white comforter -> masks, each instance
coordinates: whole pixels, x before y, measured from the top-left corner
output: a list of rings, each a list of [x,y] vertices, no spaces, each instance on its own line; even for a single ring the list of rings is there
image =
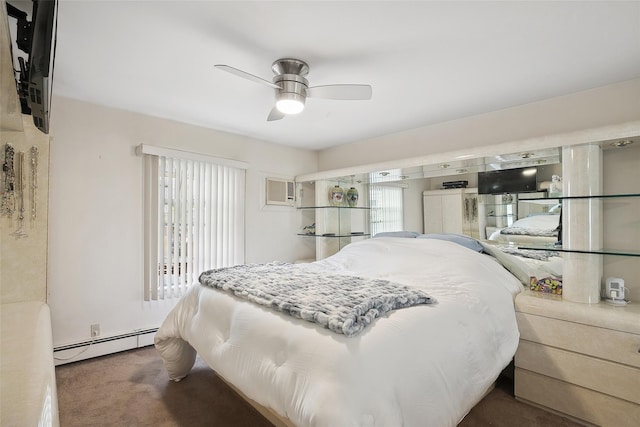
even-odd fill
[[[335,334],[312,323],[293,318],[211,288],[193,286],[166,319],[156,335],[155,342],[171,378],[176,380],[188,375],[195,358],[195,352],[222,377],[233,384],[247,396],[300,426],[455,426],[480,399],[514,355],[519,339],[512,298],[522,289],[520,282],[490,256],[475,252],[450,242],[427,239],[375,238],[350,244],[337,254],[314,264],[338,273],[384,278],[426,290],[439,303],[396,310],[375,321],[355,338]]]

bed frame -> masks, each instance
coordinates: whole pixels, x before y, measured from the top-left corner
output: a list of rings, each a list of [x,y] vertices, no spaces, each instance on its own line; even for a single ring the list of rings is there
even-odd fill
[[[297,427],[292,421],[287,418],[281,416],[271,409],[256,402],[248,397],[241,391],[227,380],[222,377],[216,372],[216,375],[236,393],[248,403],[270,422],[276,427]],[[482,396],[479,401],[483,400],[487,395],[493,391],[496,385],[494,381]],[[509,367],[507,367],[501,375],[503,375]]]
[[[288,419],[278,414],[271,409],[256,402],[248,397],[234,385],[221,376],[216,372],[216,375],[236,393],[248,403],[269,421],[277,427],[296,427],[295,424]]]

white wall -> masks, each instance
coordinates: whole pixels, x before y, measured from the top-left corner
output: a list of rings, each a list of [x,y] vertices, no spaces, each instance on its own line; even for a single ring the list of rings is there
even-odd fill
[[[264,207],[264,177],[269,176],[293,177],[300,173],[317,170],[317,156],[315,152],[287,147],[171,121],[104,107],[56,96],[53,106],[50,175],[50,192],[48,293],[52,314],[54,346],[84,341],[90,338],[90,324],[101,324],[101,336],[109,336],[159,326],[175,301],[146,303],[142,298],[142,158],[135,155],[134,148],[141,143],[196,152],[247,162],[246,193],[246,262],[290,261],[313,257],[313,249],[297,236],[300,220],[299,212],[289,207]]]
[[[414,129],[323,150],[319,152],[319,171],[330,170],[410,158],[506,143],[593,128],[632,121],[640,119],[640,78],[630,81],[480,115]]]

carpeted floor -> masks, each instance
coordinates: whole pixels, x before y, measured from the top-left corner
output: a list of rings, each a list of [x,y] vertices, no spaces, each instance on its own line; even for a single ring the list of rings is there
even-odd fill
[[[115,354],[56,367],[60,420],[62,427],[86,426],[187,426],[191,427],[208,426],[236,426],[267,427],[272,425],[223,382],[199,358],[191,374],[179,383],[170,382],[154,346]],[[463,427],[496,426],[577,427],[578,425],[568,420],[516,401],[512,394],[512,386],[509,381],[501,381],[496,388],[470,412],[459,426]]]

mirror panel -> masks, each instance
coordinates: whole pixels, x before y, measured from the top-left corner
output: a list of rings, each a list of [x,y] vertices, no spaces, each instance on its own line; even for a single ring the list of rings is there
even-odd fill
[[[561,149],[558,147],[499,155],[473,158],[467,158],[434,164],[400,168],[393,168],[351,175],[337,176],[328,178],[343,182],[372,183],[381,183],[396,182],[411,179],[446,177],[492,170],[498,170],[547,165],[560,164],[561,160]]]

